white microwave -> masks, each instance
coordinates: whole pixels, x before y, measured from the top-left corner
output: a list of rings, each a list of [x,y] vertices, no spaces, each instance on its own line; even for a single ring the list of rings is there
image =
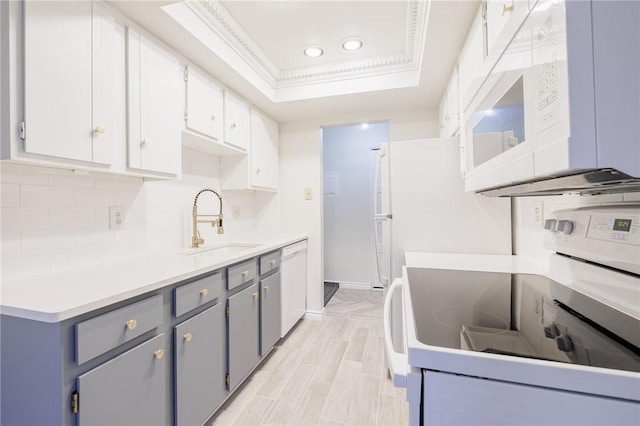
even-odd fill
[[[543,181],[551,193],[573,192],[566,182],[555,178],[579,175],[588,181],[578,184],[592,188],[594,179],[600,192],[613,180],[624,180],[619,192],[640,189],[640,119],[640,31],[637,24],[640,8],[638,2],[614,1],[610,2],[573,0],[540,0],[531,11],[496,63],[471,102],[465,116],[465,137],[467,170],[466,189],[496,195],[522,195],[522,187],[514,192],[510,188],[521,183],[526,184],[525,195],[541,195],[532,184]],[[502,190],[492,194],[493,189]]]

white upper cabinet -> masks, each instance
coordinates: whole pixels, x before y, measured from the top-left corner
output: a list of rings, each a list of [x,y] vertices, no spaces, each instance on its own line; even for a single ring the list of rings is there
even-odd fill
[[[459,133],[460,123],[459,98],[459,93],[458,68],[457,65],[454,69],[449,81],[446,91],[441,100],[439,112],[440,112],[440,137],[446,138],[455,136]]]
[[[194,67],[187,67],[185,71],[186,87],[186,103],[185,120],[187,129],[212,139],[222,142],[223,138],[223,89],[212,79],[208,75]]]
[[[41,1],[26,1],[24,5],[24,66],[25,151],[29,153],[107,165],[113,162],[115,94],[114,27],[113,18],[107,14],[103,6],[95,2]]]
[[[220,158],[221,172],[221,183],[222,189],[231,190],[260,190],[273,191],[277,190],[279,183],[279,160],[278,125],[276,121],[255,109],[251,109],[250,114],[250,149],[247,155],[226,156]]]
[[[181,134],[183,119],[181,82],[183,82],[183,70],[177,58],[136,30],[128,27],[127,40],[128,70],[128,109],[129,113],[128,142],[128,166],[133,169],[170,175],[174,176],[179,174],[181,169]]]
[[[251,146],[250,157],[251,169],[250,169],[252,185],[258,187],[273,189],[278,189],[279,173],[278,124],[276,121],[254,109],[251,109]]]
[[[495,53],[499,55],[504,49],[516,32],[529,12],[529,0],[486,0],[486,34],[487,54]]]
[[[224,142],[245,151],[249,150],[250,136],[250,114],[249,105],[242,99],[230,92],[226,91],[224,95]]]
[[[485,24],[485,10],[486,4],[482,3],[474,19],[467,38],[460,55],[459,60],[459,74],[460,110],[465,111],[470,102],[482,83],[484,75],[484,70],[483,66],[486,55]]]

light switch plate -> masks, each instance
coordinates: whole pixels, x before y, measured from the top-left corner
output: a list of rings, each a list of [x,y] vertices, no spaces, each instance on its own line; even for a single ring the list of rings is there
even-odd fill
[[[310,187],[306,187],[308,188],[305,188],[305,200],[312,200],[312,189]]]

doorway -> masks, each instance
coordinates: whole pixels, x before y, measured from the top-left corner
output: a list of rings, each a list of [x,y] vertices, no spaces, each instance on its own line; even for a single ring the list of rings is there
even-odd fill
[[[324,194],[323,211],[324,267],[325,287],[330,290],[336,287],[351,289],[370,289],[374,287],[375,253],[373,210],[373,198],[376,151],[382,143],[389,140],[389,122],[372,123],[327,127],[322,127],[323,165],[323,190]]]

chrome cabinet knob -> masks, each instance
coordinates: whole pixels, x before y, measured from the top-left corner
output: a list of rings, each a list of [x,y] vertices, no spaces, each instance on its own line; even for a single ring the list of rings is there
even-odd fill
[[[137,322],[135,319],[131,319],[125,323],[125,325],[128,330],[132,330],[136,328],[137,326]]]
[[[159,349],[154,352],[154,354],[155,358],[159,360],[163,358],[164,356],[164,350],[160,349]]]
[[[94,129],[94,133],[99,134],[104,134],[106,132],[105,128],[104,128],[100,126],[96,126]]]
[[[208,289],[205,288],[200,291],[200,295],[203,297],[206,297],[208,294]]]
[[[193,336],[192,335],[191,333],[186,333],[183,337],[184,341],[188,343],[189,342],[191,341]]]
[[[276,262],[276,260],[274,259],[270,261],[270,266],[273,267],[275,266]]]
[[[142,145],[140,146],[145,146],[149,144],[151,142],[150,139],[146,138],[143,138],[140,143]]]
[[[235,130],[237,126],[236,127],[236,123],[232,123],[230,126],[231,130]]]

